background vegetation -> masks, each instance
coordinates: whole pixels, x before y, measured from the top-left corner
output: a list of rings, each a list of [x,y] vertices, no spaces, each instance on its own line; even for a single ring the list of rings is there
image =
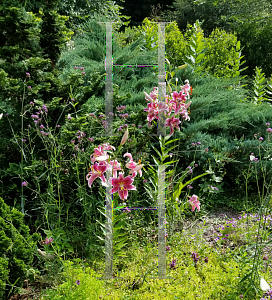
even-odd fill
[[[271,164],[269,150],[270,139],[266,123],[270,121],[272,84],[271,79],[271,2],[264,0],[257,5],[251,1],[175,1],[167,12],[166,5],[172,5],[171,0],[159,9],[150,7],[159,3],[145,1],[133,8],[128,0],[121,8],[122,3],[110,1],[20,1],[6,0],[0,4],[0,192],[2,199],[4,229],[1,233],[5,246],[1,258],[0,270],[2,277],[0,294],[11,294],[14,285],[20,286],[33,265],[43,274],[45,265],[38,258],[32,262],[33,255],[38,257],[36,241],[51,237],[55,243],[46,249],[61,258],[96,258],[104,246],[96,236],[104,236],[98,221],[103,224],[104,189],[97,180],[90,190],[85,179],[90,165],[90,156],[100,144],[107,142],[115,146],[119,143],[127,125],[130,135],[120,154],[128,152],[146,166],[154,163],[152,157],[157,155],[151,145],[159,149],[159,142],[147,134],[156,134],[156,126],[148,128],[146,119],[144,91],[149,94],[157,84],[157,67],[114,67],[113,82],[114,130],[119,136],[101,137],[105,107],[105,27],[101,22],[109,21],[120,22],[113,26],[113,65],[157,64],[157,25],[151,22],[166,20],[171,22],[165,29],[168,89],[177,90],[188,79],[193,89],[191,94],[190,121],[184,123],[181,130],[174,133],[172,139],[178,139],[173,159],[179,161],[175,171],[178,175],[194,162],[197,166],[189,177],[199,175],[210,169],[215,174],[194,182],[192,191],[182,191],[180,198],[185,200],[190,192],[201,197],[202,213],[226,207],[241,211],[245,208],[246,200],[254,207],[260,205],[260,191],[256,186],[256,177],[260,186],[265,183],[264,193],[269,190],[271,177]],[[127,203],[136,207],[155,206],[157,200],[149,198],[143,180],[149,178],[145,173],[142,178],[134,178],[138,193],[130,194]],[[11,268],[10,261],[17,258],[18,249],[23,249],[22,239],[28,240],[35,252],[27,252],[29,260],[18,272],[13,270],[13,276],[5,270]],[[132,218],[125,216],[124,232],[129,230],[129,219],[135,228],[144,228],[153,221],[157,213],[136,211]],[[251,153],[267,159],[265,176],[261,165],[256,166],[256,176],[247,177],[247,195],[245,184]],[[11,229],[6,222],[12,218],[12,212],[17,216],[18,232],[13,238],[21,242],[11,242]],[[171,218],[171,200],[167,204],[167,218]],[[188,209],[184,215],[193,216]],[[148,5],[149,10],[144,10],[144,5]],[[132,21],[128,28],[130,16]],[[201,142],[196,146],[191,144]]]

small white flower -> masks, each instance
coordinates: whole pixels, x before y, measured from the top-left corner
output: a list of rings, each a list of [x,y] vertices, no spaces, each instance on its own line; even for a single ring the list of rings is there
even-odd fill
[[[253,161],[255,157],[256,156],[250,155],[250,160]]]
[[[178,78],[176,78],[176,82],[178,82]]]
[[[2,112],[0,115],[0,120],[2,118],[3,114]]]
[[[271,288],[270,287],[266,281],[264,280],[266,279],[261,278],[260,281],[260,287],[263,291],[267,291]]]

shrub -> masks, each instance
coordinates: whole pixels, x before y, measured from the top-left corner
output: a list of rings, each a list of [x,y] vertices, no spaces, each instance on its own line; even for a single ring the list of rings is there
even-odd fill
[[[227,33],[223,30],[216,28],[206,40],[206,44],[207,50],[205,54],[203,66],[211,75],[218,77],[222,77],[229,78],[234,77],[240,75],[241,70],[239,71],[240,66],[245,63],[240,61],[245,56],[241,56],[240,45],[240,41],[237,41],[236,35],[231,33]]]
[[[29,227],[25,225],[23,219],[24,215],[14,208],[12,209],[6,204],[2,198],[0,198],[0,229],[1,227],[0,236],[0,298],[6,295],[9,289],[9,286],[16,284],[16,286],[20,286],[26,278],[27,274],[27,271],[33,260],[33,256],[35,251],[35,245],[39,238],[39,235],[35,233],[31,236],[29,233]]]

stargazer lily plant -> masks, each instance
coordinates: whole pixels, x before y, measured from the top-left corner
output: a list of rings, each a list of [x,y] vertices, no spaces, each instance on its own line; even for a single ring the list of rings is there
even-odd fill
[[[86,180],[88,181],[88,186],[91,187],[92,183],[96,178],[100,178],[103,186],[108,186],[112,185],[113,187],[110,192],[112,194],[118,192],[119,197],[123,200],[126,200],[128,196],[128,190],[136,190],[136,187],[132,184],[138,172],[141,178],[142,174],[141,168],[144,166],[134,162],[131,153],[125,153],[123,157],[129,157],[129,162],[125,166],[130,169],[129,173],[133,175],[124,176],[124,172],[120,172],[118,176],[117,171],[122,171],[121,164],[116,160],[110,160],[110,155],[106,152],[110,150],[115,150],[115,147],[108,144],[104,144],[94,149],[94,153],[90,157],[91,161],[94,165],[91,166],[90,170],[86,176]],[[108,183],[103,173],[110,169],[113,171],[113,177],[109,178]],[[127,129],[122,139],[120,146],[122,146],[126,141],[128,137],[128,129]]]

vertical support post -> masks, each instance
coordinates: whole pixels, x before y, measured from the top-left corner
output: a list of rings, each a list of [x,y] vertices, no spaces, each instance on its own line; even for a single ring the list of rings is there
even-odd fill
[[[113,276],[113,235],[112,208],[112,195],[110,194],[111,186],[112,185],[108,185],[106,188],[106,221],[105,230],[106,234],[105,241],[105,279],[111,279]],[[106,171],[106,180],[108,181],[109,179],[112,175],[112,168],[111,168]]]
[[[172,278],[166,276],[166,249],[165,232],[166,234],[165,225],[165,214],[166,210],[165,203],[165,165],[159,165],[158,168],[158,277],[153,277],[153,279],[163,279]],[[161,22],[158,25],[158,102],[162,102],[165,103],[166,89],[165,74],[165,23]],[[163,112],[158,114],[160,119],[157,122],[157,136],[166,136],[166,130],[165,123],[166,117]]]
[[[165,166],[163,165],[159,165],[158,168],[158,222],[158,276],[161,280],[162,279],[166,277],[166,251],[165,230],[165,214],[166,210],[165,205]]]
[[[165,75],[165,25],[163,22],[159,22],[161,23],[158,23],[158,101],[161,102],[165,103],[166,88]],[[157,135],[160,136],[166,136],[166,132],[165,123],[166,117],[163,112],[159,114],[160,121],[159,119],[157,122],[158,126],[157,127]]]
[[[113,68],[112,43],[112,24],[117,22],[100,22],[102,23],[106,23],[106,50],[105,69],[106,73],[105,96],[105,114],[107,123],[105,125],[105,135],[110,137],[113,136],[113,115],[109,113],[113,111]],[[113,220],[112,216],[113,212],[113,196],[110,192],[112,185],[110,184],[106,186],[106,198],[105,213],[106,217],[105,232],[106,233],[105,240],[105,277],[99,278],[97,279],[103,280],[112,279],[117,277],[113,277]],[[112,167],[106,171],[106,180],[113,176],[112,171]]]
[[[113,112],[113,73],[113,66],[112,45],[112,23],[110,22],[106,22],[106,59],[105,66],[106,74],[105,101],[105,111],[106,121],[108,122],[105,128],[106,135],[111,136],[113,136],[113,115],[108,113]]]

